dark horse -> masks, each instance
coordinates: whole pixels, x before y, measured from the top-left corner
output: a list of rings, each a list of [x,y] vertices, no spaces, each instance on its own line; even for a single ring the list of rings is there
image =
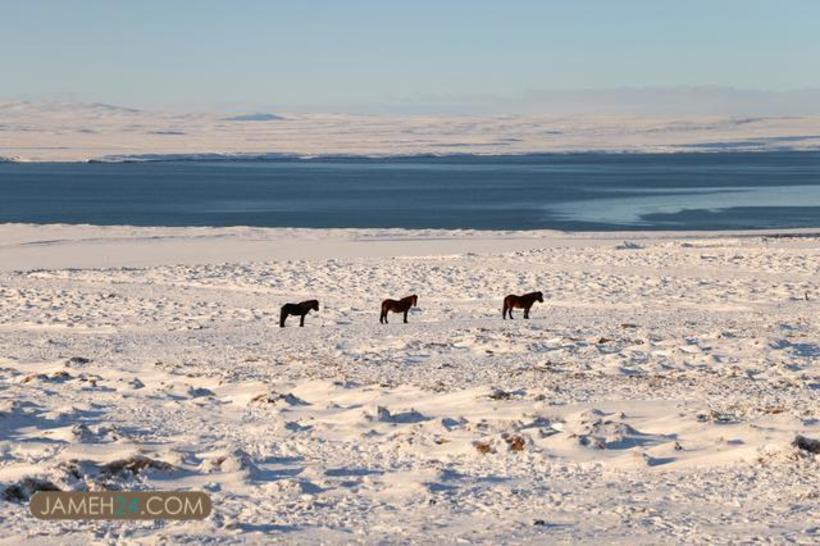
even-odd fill
[[[319,304],[318,300],[307,300],[297,304],[291,303],[287,303],[281,307],[280,316],[280,327],[284,327],[286,319],[289,315],[296,315],[300,316],[300,327],[304,327],[304,320],[306,315],[312,310],[319,311]]]
[[[387,317],[388,312],[403,313],[403,322],[407,323],[407,317],[409,308],[417,306],[418,295],[412,295],[403,298],[400,300],[387,299],[382,302],[381,307],[380,323],[388,324]]]
[[[509,319],[513,319],[512,310],[516,308],[524,309],[524,319],[529,319],[529,310],[536,301],[544,303],[542,292],[538,291],[525,294],[521,296],[513,295],[509,295],[504,298],[502,314],[503,318],[506,319],[509,312]]]

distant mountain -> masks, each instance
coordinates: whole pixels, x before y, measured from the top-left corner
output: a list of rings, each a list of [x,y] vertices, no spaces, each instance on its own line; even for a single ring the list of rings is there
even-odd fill
[[[18,100],[0,101],[0,111],[9,112],[58,113],[84,115],[102,115],[115,114],[130,115],[144,113],[140,109],[125,107],[99,102],[94,102],[90,103],[54,100],[40,101]]]
[[[231,117],[221,118],[226,121],[267,121],[282,120],[286,118],[275,114],[265,113],[254,113],[252,114],[247,114],[239,115]]]
[[[613,115],[663,117],[684,116],[738,116],[747,117],[820,116],[820,88],[781,90],[746,89],[720,86],[650,86],[600,89],[534,89],[515,95],[476,94],[472,95],[422,95],[408,98],[399,102],[351,105],[344,111],[368,114],[455,115],[548,115],[554,116],[577,115]]]
[[[86,106],[93,109],[113,112],[132,113],[138,113],[142,110],[134,108],[124,107],[105,103],[97,102],[95,103],[91,103]]]

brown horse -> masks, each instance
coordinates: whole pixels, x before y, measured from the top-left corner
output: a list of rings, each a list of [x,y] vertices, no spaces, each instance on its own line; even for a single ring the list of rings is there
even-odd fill
[[[538,291],[525,294],[521,296],[513,295],[509,295],[504,298],[502,314],[503,318],[506,319],[509,312],[509,319],[513,319],[512,310],[516,308],[524,309],[524,319],[529,319],[529,310],[536,301],[544,303],[542,292]]]
[[[408,312],[411,307],[416,307],[418,298],[417,295],[413,295],[402,298],[401,300],[386,299],[382,302],[381,307],[380,323],[387,324],[387,316],[388,312],[403,313],[403,322],[408,323],[407,318]]]
[[[284,327],[286,319],[290,315],[295,315],[300,316],[300,327],[304,327],[304,320],[306,315],[312,310],[319,311],[319,300],[307,300],[297,304],[291,303],[287,303],[281,307],[280,316],[280,327]]]

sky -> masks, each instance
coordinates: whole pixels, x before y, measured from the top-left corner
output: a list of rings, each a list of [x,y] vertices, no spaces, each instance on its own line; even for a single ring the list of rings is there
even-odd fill
[[[109,103],[140,108],[156,108],[294,111],[423,111],[536,109],[567,100],[567,91],[580,90],[603,104],[626,89],[665,94],[667,102],[676,103],[675,96],[719,94],[727,105],[739,90],[765,91],[794,108],[816,108],[817,93],[793,93],[820,88],[820,0],[546,0],[464,1],[314,0],[273,1],[85,0],[0,0],[0,99],[67,100]]]

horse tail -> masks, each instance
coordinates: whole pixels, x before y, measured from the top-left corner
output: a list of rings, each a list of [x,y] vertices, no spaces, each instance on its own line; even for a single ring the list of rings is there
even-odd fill
[[[285,321],[288,315],[285,309],[284,305],[280,310],[280,322],[279,320],[280,327],[284,327],[285,325]]]

